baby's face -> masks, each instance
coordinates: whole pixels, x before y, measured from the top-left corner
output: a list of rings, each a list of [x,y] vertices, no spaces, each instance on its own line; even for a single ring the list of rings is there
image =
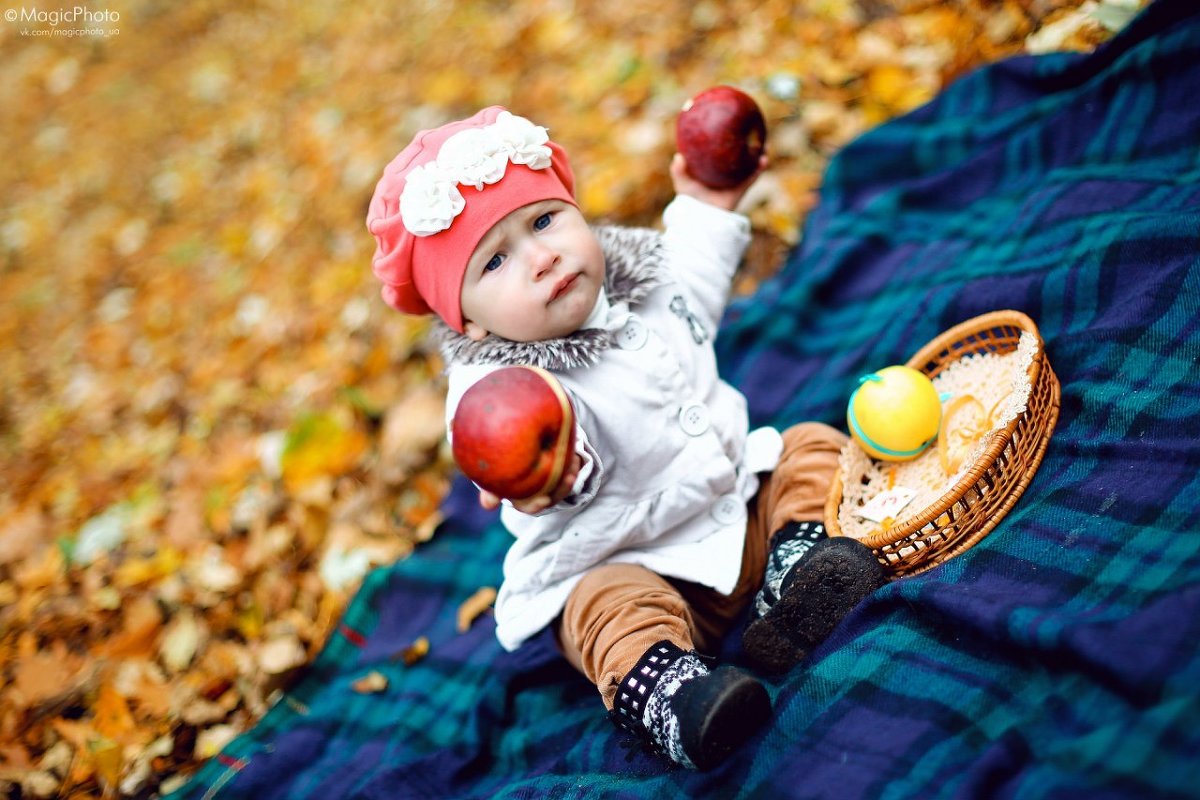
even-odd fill
[[[515,341],[534,341],[561,337],[578,330],[592,311],[605,277],[605,262],[598,242],[577,208],[561,200],[546,200],[527,205],[508,214],[493,226],[476,247],[469,260],[460,297],[466,335],[477,342],[490,333]]]

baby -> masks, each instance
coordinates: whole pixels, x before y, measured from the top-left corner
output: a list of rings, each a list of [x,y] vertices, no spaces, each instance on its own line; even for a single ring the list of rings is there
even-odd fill
[[[498,639],[509,651],[549,625],[565,657],[597,687],[614,723],[642,736],[669,759],[696,770],[713,768],[760,727],[771,714],[768,693],[755,677],[730,666],[709,670],[698,652],[712,652],[749,605],[753,618],[742,639],[749,660],[772,673],[786,670],[806,656],[858,602],[883,583],[882,569],[868,549],[851,539],[826,537],[821,522],[824,500],[845,436],[826,426],[808,422],[780,434],[771,429],[749,430],[745,398],[719,377],[712,341],[750,234],[749,221],[733,210],[758,173],[731,190],[712,190],[691,178],[678,154],[669,168],[677,196],[663,212],[663,231],[588,226],[574,199],[574,180],[566,155],[541,126],[493,106],[469,118],[422,132],[386,167],[370,205],[366,224],[378,243],[372,264],[386,302],[405,313],[437,315],[448,372],[447,420],[465,391],[488,372],[507,365],[530,364],[552,371],[566,389],[577,413],[576,451],[558,486],[547,496],[503,505],[500,517],[513,536],[495,609]],[[482,491],[481,503],[493,509],[501,499]]]

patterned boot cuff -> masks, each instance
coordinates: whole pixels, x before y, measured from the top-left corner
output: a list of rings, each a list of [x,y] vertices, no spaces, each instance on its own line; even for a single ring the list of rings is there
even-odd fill
[[[621,728],[649,740],[654,749],[684,767],[696,769],[684,750],[681,738],[679,720],[670,707],[670,699],[686,681],[708,674],[709,670],[694,651],[686,651],[666,640],[662,640],[648,649],[621,682],[614,700],[612,720]]]
[[[794,568],[817,542],[827,537],[824,525],[819,521],[790,522],[772,536],[762,589],[756,595],[753,611],[757,618],[763,617],[783,594],[794,575]]]

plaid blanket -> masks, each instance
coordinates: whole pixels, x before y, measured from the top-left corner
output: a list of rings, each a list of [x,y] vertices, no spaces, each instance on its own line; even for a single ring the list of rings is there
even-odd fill
[[[997,307],[1021,309],[1037,321],[1064,392],[1059,425],[1037,476],[1004,521],[974,549],[927,573],[891,583],[861,605],[806,663],[769,685],[776,711],[772,724],[718,771],[704,775],[671,769],[640,752],[627,754],[591,686],[562,662],[545,634],[513,654],[499,649],[489,616],[459,634],[455,610],[478,586],[497,585],[508,537],[460,482],[445,505],[449,519],[434,540],[405,561],[370,574],[327,646],[292,690],[251,730],[206,764],[175,798],[305,798],[816,797],[838,798],[1043,797],[1131,798],[1200,796],[1195,771],[1200,754],[1200,264],[1200,8],[1191,0],[1156,0],[1122,35],[1093,54],[1017,58],[958,80],[929,105],[863,136],[833,160],[801,245],[778,278],[730,309],[719,344],[724,373],[748,394],[755,423],[787,424],[812,418],[838,424],[857,374],[905,359],[940,330]],[[350,685],[373,669],[389,678],[385,692],[361,695]],[[427,657],[407,666],[399,654],[422,635],[431,642]],[[739,662],[736,640],[723,655]]]

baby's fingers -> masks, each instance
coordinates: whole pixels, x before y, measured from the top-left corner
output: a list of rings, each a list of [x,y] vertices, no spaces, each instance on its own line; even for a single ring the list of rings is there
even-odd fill
[[[538,496],[519,501],[513,501],[512,506],[522,513],[533,515],[545,509],[550,506],[552,502],[552,497],[545,495]]]

